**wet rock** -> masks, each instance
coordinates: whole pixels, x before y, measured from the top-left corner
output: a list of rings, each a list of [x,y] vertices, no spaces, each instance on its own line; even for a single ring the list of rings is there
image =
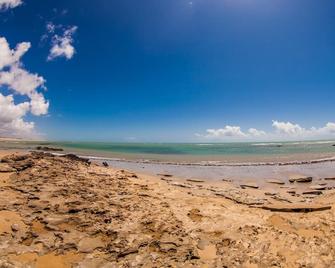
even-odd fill
[[[102,164],[104,167],[108,167],[109,166],[107,162],[102,162]]]
[[[329,180],[327,181],[335,180],[335,177],[326,177],[328,178],[324,178],[324,180]]]
[[[296,182],[299,183],[307,183],[312,182],[313,178],[308,176],[293,176],[289,178],[289,182],[292,183]]]
[[[44,146],[38,146],[37,145],[36,150],[43,151],[48,151],[57,152],[64,151],[64,150],[60,148],[56,148]]]

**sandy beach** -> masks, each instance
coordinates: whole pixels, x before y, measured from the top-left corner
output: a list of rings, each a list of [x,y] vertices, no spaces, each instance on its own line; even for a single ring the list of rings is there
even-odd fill
[[[229,181],[214,181],[176,178],[170,174],[146,175],[115,168],[107,167],[72,156],[54,156],[50,154],[38,153],[8,155],[9,152],[1,152],[0,178],[0,267],[7,267],[331,267],[335,265],[334,238],[333,231],[335,227],[335,192],[330,185],[333,178],[311,178],[297,174],[290,176],[292,183],[279,180],[268,181],[266,187],[248,181],[238,186]]]

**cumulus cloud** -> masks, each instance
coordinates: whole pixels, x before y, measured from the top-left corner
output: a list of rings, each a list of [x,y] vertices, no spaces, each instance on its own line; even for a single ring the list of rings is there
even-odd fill
[[[76,51],[73,45],[74,40],[73,37],[78,28],[77,26],[72,26],[68,28],[67,28],[62,35],[55,34],[52,38],[52,47],[51,47],[49,55],[47,59],[50,61],[58,57],[64,57],[69,60],[73,57]],[[47,30],[49,34],[50,34],[54,33],[57,27],[53,24],[48,22],[47,26]]]
[[[261,130],[258,130],[254,128],[250,128],[248,131],[248,134],[255,137],[261,137],[266,136],[266,132]]]
[[[6,10],[12,8],[14,8],[22,4],[22,1],[20,0],[0,0],[0,11],[2,10]]]
[[[6,39],[0,36],[0,89],[6,88],[14,93],[6,96],[0,92],[0,135],[5,136],[19,136],[26,137],[35,135],[34,124],[33,122],[25,122],[24,117],[29,113],[38,116],[47,114],[49,105],[49,102],[45,100],[44,95],[37,90],[40,88],[45,89],[45,79],[37,74],[31,73],[24,68],[20,58],[28,51],[31,45],[27,42],[24,42],[17,45],[15,49],[11,49]],[[16,95],[21,95],[26,100],[16,104],[14,97]]]
[[[224,128],[214,129],[207,129],[205,134],[196,134],[196,136],[209,139],[216,140],[226,140],[230,139],[243,140],[268,140],[281,139],[285,140],[304,139],[309,139],[324,138],[335,137],[335,123],[329,122],[324,126],[319,128],[313,127],[308,129],[300,126],[299,124],[288,122],[274,121],[272,123],[273,131],[267,132],[253,128],[248,129],[245,133],[239,126],[225,126]]]
[[[299,125],[298,124],[294,124],[290,122],[285,122],[273,121],[273,123],[272,125],[277,133],[281,135],[296,136],[302,135],[306,133],[306,130]]]
[[[205,137],[212,138],[232,137],[246,137],[246,134],[242,132],[240,127],[236,126],[230,126],[228,125],[223,128],[217,129],[208,129],[206,130],[207,134],[206,133]]]

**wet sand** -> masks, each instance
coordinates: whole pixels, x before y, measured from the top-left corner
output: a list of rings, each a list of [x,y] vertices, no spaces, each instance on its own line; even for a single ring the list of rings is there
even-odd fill
[[[238,185],[229,181],[179,178],[171,174],[148,175],[142,172],[132,172],[116,167],[106,167],[72,156],[54,156],[50,154],[33,153],[22,156],[2,156],[0,187],[0,267],[172,267],[333,267],[335,263],[335,239],[333,233],[335,226],[335,191],[330,185],[331,181],[321,177],[311,178],[302,174],[289,175],[285,181],[278,178],[265,186],[245,180]],[[315,190],[312,186],[323,186],[322,190]],[[287,179],[305,181],[289,183]],[[309,193],[304,193],[305,189],[309,189]]]

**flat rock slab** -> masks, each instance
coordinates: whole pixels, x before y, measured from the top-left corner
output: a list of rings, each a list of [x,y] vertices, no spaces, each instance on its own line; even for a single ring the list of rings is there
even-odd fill
[[[283,185],[286,183],[280,180],[272,179],[269,180],[268,180],[265,182],[273,184]]]
[[[17,171],[6,163],[0,163],[0,172],[14,172]]]
[[[324,178],[324,180],[334,180],[335,182],[335,177],[331,177],[327,178]]]
[[[313,178],[311,177],[306,176],[302,176],[296,175],[298,176],[292,176],[289,178],[289,182],[292,183],[296,182],[299,183],[305,183],[312,182]]]
[[[305,191],[301,194],[306,195],[321,195],[323,192],[319,190],[312,190],[310,191]]]
[[[169,174],[157,174],[158,176],[167,177],[173,177],[173,175]]]
[[[324,185],[313,185],[309,187],[309,189],[316,190],[326,190],[327,187]]]
[[[187,179],[186,181],[200,183],[206,182],[204,180],[192,179]]]
[[[254,189],[258,189],[259,187],[257,184],[253,183],[243,183],[245,184],[240,184],[240,187],[243,189],[250,188]]]
[[[266,210],[269,210],[275,212],[286,212],[305,213],[318,211],[322,211],[331,209],[331,206],[329,205],[323,205],[295,204],[287,204],[283,205],[270,205],[259,207]]]
[[[94,251],[95,249],[104,247],[105,245],[103,241],[99,238],[95,238],[85,237],[87,238],[83,238],[78,244],[78,251],[84,253],[90,253]]]

